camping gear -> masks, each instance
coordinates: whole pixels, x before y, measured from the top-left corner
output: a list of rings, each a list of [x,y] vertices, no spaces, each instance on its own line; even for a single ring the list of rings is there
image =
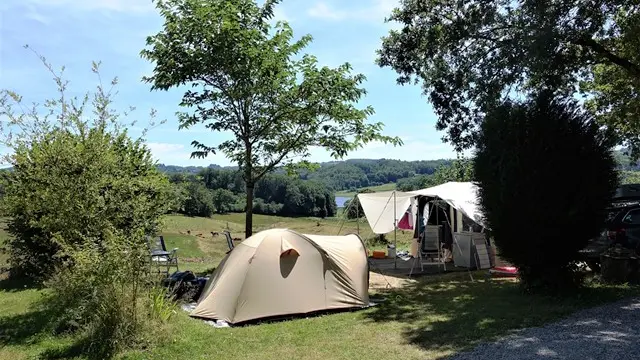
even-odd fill
[[[167,288],[175,300],[183,300],[188,302],[195,301],[199,298],[209,277],[198,277],[191,271],[181,271],[183,272],[176,271],[168,277],[163,280],[162,285]]]
[[[394,258],[396,255],[396,249],[394,245],[388,245],[387,248],[387,256],[390,258]]]
[[[152,264],[155,264],[159,274],[161,272],[160,268],[164,266],[166,275],[168,276],[171,268],[175,267],[177,272],[178,270],[179,272],[177,251],[180,249],[174,247],[171,252],[167,251],[163,236],[159,236],[152,242],[151,237],[147,237],[147,241],[150,249],[150,255]]]
[[[311,313],[319,311],[363,307],[368,306],[369,269],[366,249],[362,240],[358,235],[334,236],[306,235],[286,229],[270,229],[255,234],[237,245],[222,261],[206,284],[198,303],[191,316],[212,320],[221,320],[231,324],[237,324],[259,319]]]
[[[229,250],[226,252],[227,254],[233,250],[235,246],[235,243],[234,243],[230,233],[230,232],[226,230],[222,233],[224,233],[227,243]]]
[[[419,246],[418,239],[413,238],[415,239],[412,239],[410,250],[410,255],[415,258],[416,257],[418,256],[418,248]]]
[[[519,274],[516,267],[496,267],[494,268],[489,270],[490,274],[496,277],[515,277]]]
[[[372,257],[376,259],[382,259],[386,258],[386,253],[384,251],[374,250],[372,254]]]

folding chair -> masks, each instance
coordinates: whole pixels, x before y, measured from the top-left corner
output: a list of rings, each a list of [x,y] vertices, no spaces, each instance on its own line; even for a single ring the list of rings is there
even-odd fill
[[[156,266],[158,270],[158,273],[160,273],[160,268],[162,267],[166,268],[166,274],[169,275],[170,269],[171,267],[175,266],[177,272],[179,271],[178,258],[177,254],[178,248],[173,248],[171,252],[167,251],[163,236],[158,236],[153,243],[148,236],[148,240],[150,247],[150,252],[151,260]]]
[[[226,238],[227,244],[229,248],[229,250],[225,253],[227,254],[231,252],[234,249],[235,245],[229,231],[226,230],[223,232]]]

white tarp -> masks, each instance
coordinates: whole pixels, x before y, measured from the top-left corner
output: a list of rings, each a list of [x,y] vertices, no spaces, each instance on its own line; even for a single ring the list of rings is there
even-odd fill
[[[474,183],[468,182],[448,182],[437,186],[410,192],[408,193],[417,196],[437,197],[447,202],[448,204],[464,214],[469,218],[481,226],[486,227],[483,221],[483,215],[478,205],[478,188]]]
[[[376,234],[385,234],[393,231],[404,214],[411,205],[411,200],[415,195],[403,192],[395,191],[386,191],[388,192],[366,193],[358,194],[357,196],[364,212],[367,220],[372,230]]]

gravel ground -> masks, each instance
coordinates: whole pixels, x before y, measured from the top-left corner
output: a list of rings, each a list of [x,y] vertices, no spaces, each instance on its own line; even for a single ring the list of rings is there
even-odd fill
[[[496,342],[479,345],[471,351],[452,356],[448,360],[497,360],[556,359],[605,360],[609,359],[622,360],[640,359],[640,298],[634,298],[578,312],[562,321],[537,328],[525,329]]]

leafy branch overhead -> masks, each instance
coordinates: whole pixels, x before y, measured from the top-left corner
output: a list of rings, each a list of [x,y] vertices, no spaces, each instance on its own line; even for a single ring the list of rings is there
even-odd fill
[[[381,135],[382,123],[367,124],[366,119],[375,112],[371,107],[359,108],[355,105],[367,92],[361,86],[366,79],[362,74],[351,74],[352,68],[348,63],[334,68],[319,66],[316,56],[299,54],[313,40],[309,34],[295,41],[291,27],[283,21],[271,27],[274,7],[279,1],[267,1],[261,8],[251,1],[216,1],[170,0],[158,2],[158,7],[166,21],[163,31],[147,39],[148,48],[141,55],[155,63],[154,75],[144,79],[155,89],[167,90],[172,87],[187,84],[192,87],[184,93],[181,105],[193,111],[178,114],[182,129],[203,123],[208,130],[230,132],[233,139],[213,145],[198,141],[192,143],[196,149],[191,156],[204,157],[211,153],[221,152],[243,168],[252,167],[251,180],[260,178],[279,165],[292,165],[295,161],[309,157],[309,147],[323,147],[330,151],[333,157],[339,158],[371,141],[379,141],[400,145],[400,139]]]
[[[378,61],[380,66],[393,68],[399,74],[398,82],[404,84],[420,81],[438,117],[437,130],[447,130],[445,138],[459,150],[472,147],[476,141],[478,125],[486,114],[507,98],[515,98],[546,88],[555,89],[558,94],[567,95],[582,93],[591,97],[591,109],[601,123],[618,134],[618,141],[640,148],[640,118],[637,111],[626,111],[637,106],[640,60],[638,56],[640,32],[640,8],[637,1],[622,0],[566,1],[516,1],[504,0],[478,1],[403,0],[388,20],[400,22],[402,30],[392,30],[383,40]],[[631,108],[622,101],[632,99]]]

